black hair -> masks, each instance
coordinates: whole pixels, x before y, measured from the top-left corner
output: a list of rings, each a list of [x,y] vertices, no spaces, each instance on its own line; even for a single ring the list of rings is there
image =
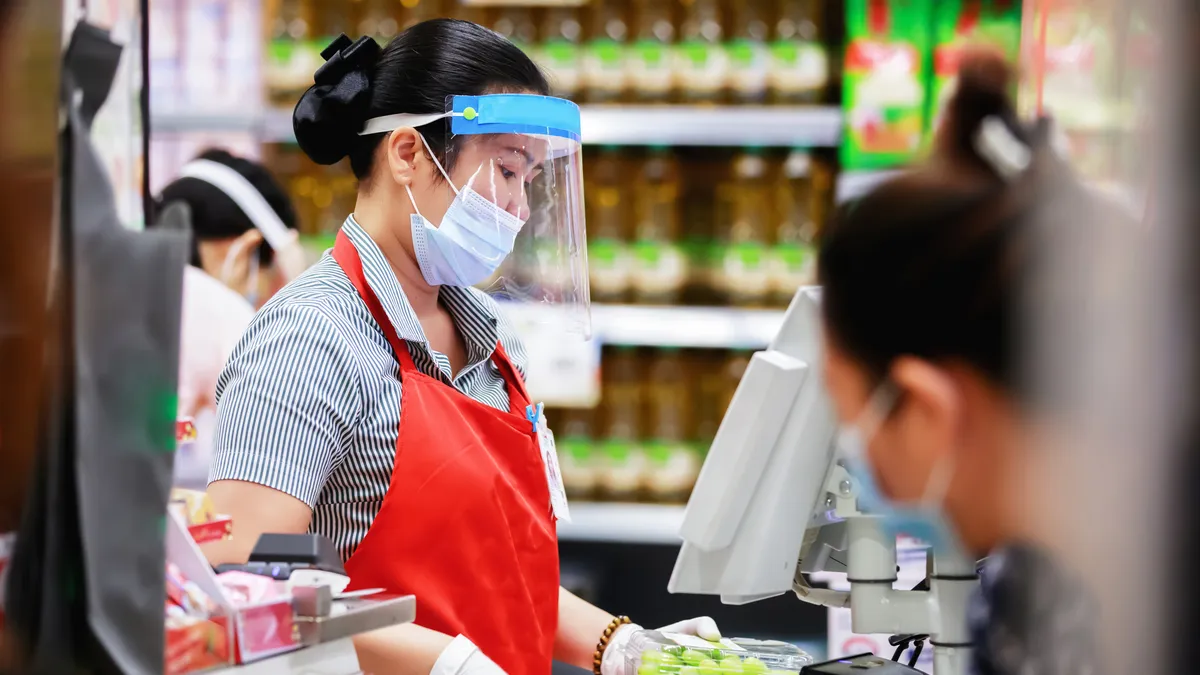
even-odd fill
[[[381,49],[368,37],[353,43],[343,36],[323,53],[327,63],[315,75],[316,84],[303,95],[293,114],[293,125],[299,146],[316,164],[333,165],[348,155],[354,175],[361,181],[369,180],[377,150],[388,134],[358,135],[367,119],[398,113],[425,114],[445,112],[448,96],[527,92],[547,95],[550,89],[545,75],[527,55],[500,34],[472,22],[452,19],[436,19],[418,23],[402,32]],[[447,119],[421,128],[424,137],[439,160],[445,160]]]
[[[223,190],[201,179],[185,177],[176,180],[165,187],[156,199],[156,212],[160,213],[173,202],[185,202],[190,209],[192,238],[191,264],[198,267],[200,263],[198,243],[203,241],[238,237],[255,227],[250,218]],[[265,167],[260,164],[234,155],[225,150],[211,149],[199,155],[198,159],[219,163],[236,171],[260,193],[287,228],[297,229],[297,217],[289,196]],[[272,263],[274,252],[267,243],[263,242],[259,251],[260,262],[265,266]],[[155,223],[158,218],[151,218],[148,222]]]
[[[947,105],[930,164],[889,181],[861,199],[841,208],[821,238],[818,266],[825,326],[834,341],[876,381],[884,379],[894,359],[905,356],[970,365],[1011,394],[1022,393],[1019,363],[1014,357],[1020,336],[1018,321],[1026,281],[1033,275],[1038,250],[1033,224],[1054,228],[1099,220],[1101,205],[1073,175],[1055,151],[1048,119],[1027,125],[1019,120],[1010,97],[1011,71],[1000,54],[970,49],[962,59],[957,91]],[[1029,151],[1028,166],[1005,177],[978,149],[981,129],[999,119],[1018,145]]]

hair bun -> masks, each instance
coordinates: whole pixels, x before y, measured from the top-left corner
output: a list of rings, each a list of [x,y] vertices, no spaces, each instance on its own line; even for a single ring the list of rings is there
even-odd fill
[[[363,37],[353,42],[343,33],[321,53],[326,62],[316,71],[314,78],[315,84],[303,94],[293,112],[293,128],[299,146],[314,162],[324,165],[335,164],[349,154],[366,119],[371,100],[371,76],[376,62],[381,52],[379,45],[371,37]]]
[[[960,54],[956,89],[946,105],[937,134],[936,151],[939,156],[954,163],[979,163],[974,146],[976,137],[984,120],[993,117],[999,118],[1020,141],[1028,143],[1028,134],[1020,124],[1010,92],[1014,78],[1014,71],[1000,50],[986,46],[967,46]]]

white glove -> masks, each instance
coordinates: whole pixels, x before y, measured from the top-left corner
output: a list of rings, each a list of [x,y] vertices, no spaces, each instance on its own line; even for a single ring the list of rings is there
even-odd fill
[[[429,675],[505,675],[504,671],[481,651],[465,636],[459,635],[440,654]]]
[[[636,624],[624,624],[615,631],[604,652],[601,663],[601,675],[635,675],[634,671],[628,667],[628,653],[629,642],[633,634],[643,628]],[[722,637],[715,621],[709,617],[698,617],[678,622],[658,629],[659,632],[693,635],[709,641],[717,641]]]

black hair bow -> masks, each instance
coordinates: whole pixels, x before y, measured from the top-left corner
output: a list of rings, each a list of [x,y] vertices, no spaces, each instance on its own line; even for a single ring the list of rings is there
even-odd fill
[[[353,42],[343,33],[321,53],[326,62],[316,71],[314,78],[315,84],[304,93],[293,112],[293,126],[298,145],[315,162],[326,165],[338,162],[350,152],[366,119],[371,99],[371,74],[381,52],[380,46],[371,37],[363,37]]]

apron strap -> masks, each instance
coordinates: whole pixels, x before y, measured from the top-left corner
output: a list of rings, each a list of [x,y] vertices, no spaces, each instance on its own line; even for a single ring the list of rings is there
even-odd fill
[[[352,283],[374,319],[384,333],[401,367],[401,372],[417,371],[406,342],[400,339],[376,294],[366,281],[360,257],[353,244],[342,230],[338,232],[333,251],[333,257]]]
[[[501,343],[498,341],[492,356],[492,360],[500,371],[508,386],[511,412],[521,415],[525,414],[526,407],[530,405],[532,401],[526,390],[523,379],[509,358]]]

